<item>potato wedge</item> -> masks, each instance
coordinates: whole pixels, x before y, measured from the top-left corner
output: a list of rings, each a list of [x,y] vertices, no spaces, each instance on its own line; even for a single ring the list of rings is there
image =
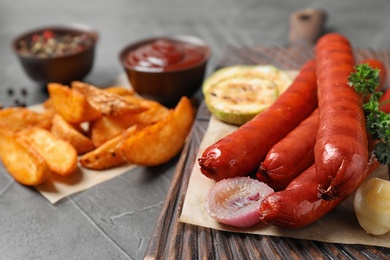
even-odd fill
[[[119,115],[125,113],[129,113],[136,114],[144,111],[148,108],[142,106],[136,102],[129,102],[128,100],[117,94],[109,92],[86,83],[77,81],[71,83],[71,88],[83,94],[86,98],[90,105],[100,112],[105,115]]]
[[[76,172],[77,166],[77,152],[75,148],[69,143],[55,136],[54,134],[47,130],[42,128],[33,128],[20,132],[21,137],[44,158],[49,167],[52,172],[63,176],[67,176],[72,174]]]
[[[79,155],[83,154],[90,151],[94,149],[95,147],[92,142],[88,137],[84,135],[77,129],[72,125],[65,120],[61,115],[57,114],[53,117],[52,123],[51,132],[57,137],[70,143],[76,150]]]
[[[124,164],[126,161],[119,155],[118,148],[121,143],[137,131],[137,126],[132,126],[122,133],[122,134],[115,137],[106,142],[94,150],[81,156],[79,159],[80,164],[84,167],[89,169],[98,170],[102,170],[114,167],[120,165]]]
[[[43,108],[47,110],[53,110],[55,111],[52,100],[49,98],[45,100],[42,104]]]
[[[166,117],[169,113],[169,109],[161,104],[155,101],[149,100],[144,99],[139,102],[144,106],[148,107],[148,110],[138,114],[131,115],[126,118],[130,121],[134,124],[141,125],[149,125],[154,123]]]
[[[11,107],[5,108],[0,110],[0,121],[2,124],[13,132],[18,132],[23,130],[27,128],[35,127],[39,127],[47,129],[50,129],[51,125],[52,115],[51,113],[38,113],[23,107]]]
[[[51,173],[47,164],[43,157],[27,143],[16,134],[8,130],[0,125],[1,129],[0,134],[0,158],[4,166],[12,177],[19,183],[30,186],[37,185],[44,182],[49,177]]]
[[[118,135],[128,128],[133,125],[143,126],[147,126],[156,122],[167,116],[170,110],[157,102],[146,100],[142,100],[142,105],[149,108],[145,111],[137,114],[125,114],[114,116],[104,116],[91,124],[90,136],[93,143],[96,147],[101,145],[112,138]]]
[[[182,148],[185,142],[186,137],[190,131],[194,118],[194,110],[190,101],[187,97],[183,97],[176,106],[174,110],[171,110],[168,116],[154,124],[144,128],[128,138],[120,145],[119,150],[120,154],[127,162],[144,166],[156,166],[167,162],[173,158]]]
[[[106,142],[117,136],[127,128],[133,124],[127,122],[123,116],[103,116],[103,117],[91,123],[90,131],[89,135],[91,139],[94,146],[98,147],[102,145]]]
[[[101,113],[91,106],[88,102],[85,96],[77,91],[63,85],[55,83],[48,84],[48,89],[52,105],[57,112],[67,121],[74,124],[90,121],[96,120],[102,116]]]

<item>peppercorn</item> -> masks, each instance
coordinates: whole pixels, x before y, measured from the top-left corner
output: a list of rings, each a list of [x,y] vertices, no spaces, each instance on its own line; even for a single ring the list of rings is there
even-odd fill
[[[52,32],[54,31],[46,30],[39,34],[35,34],[29,39],[25,39],[21,40],[18,44],[18,50],[21,55],[32,57],[47,58],[60,57],[77,53],[82,51],[92,45],[94,40],[92,36],[87,34],[76,35],[66,34],[59,34]]]

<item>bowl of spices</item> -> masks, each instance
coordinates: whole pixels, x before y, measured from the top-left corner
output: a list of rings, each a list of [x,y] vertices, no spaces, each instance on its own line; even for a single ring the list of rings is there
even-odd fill
[[[26,74],[34,81],[41,85],[45,85],[50,82],[54,82],[66,84],[72,81],[83,79],[91,70],[93,66],[95,47],[99,37],[97,31],[87,25],[77,24],[72,24],[68,25],[58,25],[50,26],[34,29],[19,35],[12,40],[12,48],[19,60]]]
[[[196,37],[184,35],[178,36],[168,36],[151,38],[130,44],[122,49],[119,55],[119,59],[126,73],[131,86],[140,95],[147,98],[155,100],[168,106],[175,106],[182,96],[192,97],[200,87],[203,81],[207,64],[211,54],[211,50],[203,40]]]

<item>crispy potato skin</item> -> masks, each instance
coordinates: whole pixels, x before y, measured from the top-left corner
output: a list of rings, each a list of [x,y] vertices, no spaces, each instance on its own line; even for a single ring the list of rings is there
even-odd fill
[[[4,166],[12,177],[18,182],[24,185],[31,186],[37,185],[42,183],[50,176],[51,172],[44,158],[33,148],[16,134],[9,131],[4,127],[0,133],[0,158]]]
[[[48,84],[48,89],[51,101],[51,104],[57,113],[58,113],[64,117],[66,121],[76,124],[96,120],[102,116],[101,112],[92,107],[88,102],[85,96],[77,91],[63,85],[55,83]]]
[[[118,115],[126,113],[126,114],[130,113],[135,114],[145,111],[147,108],[143,106],[138,102],[132,102],[118,94],[98,88],[92,85],[80,81],[76,81],[71,83],[71,88],[84,95],[89,104],[98,111],[105,115]]]
[[[49,131],[45,129],[41,128],[33,128],[20,132],[20,137],[22,138],[44,158],[49,167],[52,172],[63,176],[67,176],[73,174],[77,169],[77,152],[75,148],[69,143],[57,137]]]
[[[144,166],[154,166],[166,163],[174,157],[182,148],[193,123],[194,115],[194,110],[190,101],[187,97],[183,97],[179,102],[174,110],[170,111],[168,116],[154,124],[144,128],[128,138],[120,145],[119,152],[127,162]]]
[[[27,128],[35,127],[39,127],[47,129],[50,129],[51,125],[51,122],[53,115],[50,111],[42,113],[38,113],[29,109],[22,107],[10,107],[8,108],[0,109],[0,122],[6,127],[13,132],[19,132]]]
[[[119,165],[126,163],[125,159],[121,156],[118,150],[119,147],[124,140],[135,133],[137,131],[137,127],[133,126],[124,131],[122,134],[115,137],[109,140],[97,148],[92,151],[81,156],[79,159],[80,164],[84,167],[89,169],[98,170],[102,170],[112,168]]]
[[[137,114],[130,113],[128,114],[124,114],[113,116],[103,116],[99,119],[95,121],[91,124],[90,136],[93,143],[96,147],[98,147],[112,138],[120,134],[128,128],[134,125],[143,126],[147,126],[152,124],[162,119],[168,115],[169,109],[162,105],[158,103],[153,101],[137,99],[141,105],[149,108],[145,111]]]
[[[55,136],[61,139],[70,143],[76,150],[79,155],[84,154],[96,148],[95,147],[92,142],[88,137],[84,135],[72,125],[65,120],[60,114],[55,114],[52,121],[51,131]]]

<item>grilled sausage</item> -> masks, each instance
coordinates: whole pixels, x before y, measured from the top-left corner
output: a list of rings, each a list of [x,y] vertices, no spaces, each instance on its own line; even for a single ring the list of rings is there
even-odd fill
[[[264,159],[269,149],[293,129],[312,112],[317,107],[316,82],[315,68],[317,64],[312,60],[304,64],[299,74],[288,89],[277,99],[271,107],[264,111],[229,135],[221,139],[207,148],[198,160],[201,172],[206,176],[217,181],[227,178],[249,175],[255,173],[260,164]]]
[[[272,147],[268,153],[264,161],[262,162],[256,175],[259,180],[267,184],[275,190],[280,190],[286,188],[291,181],[314,163],[314,153],[313,151],[316,140],[316,136],[318,129],[318,109],[316,109],[310,116],[303,121],[285,137]]]
[[[316,173],[319,180],[319,193],[322,199],[330,200],[345,196],[353,192],[356,183],[361,181],[364,170],[367,162],[368,154],[367,134],[366,130],[364,113],[362,107],[362,99],[348,83],[348,78],[355,64],[351,46],[348,40],[340,34],[331,33],[321,37],[317,43],[316,48],[318,95],[319,123],[319,128],[314,149]]]
[[[338,206],[348,196],[341,196],[333,200],[324,200],[318,197],[318,192],[317,187],[319,184],[316,174],[315,165],[312,165],[289,184],[285,190],[279,191],[269,195],[260,203],[259,212],[260,220],[263,222],[280,227],[287,228],[300,228],[308,225],[318,220]],[[365,169],[360,174],[365,178],[361,178],[359,182],[355,182],[354,189],[355,189],[380,165],[372,154],[369,163],[366,162]]]
[[[271,148],[265,159],[261,164],[257,173],[257,178],[261,181],[265,182],[275,190],[279,190],[283,189],[298,175],[309,167],[314,163],[314,153],[313,151],[316,140],[316,136],[318,129],[318,110],[315,110],[312,114],[286,136]],[[376,59],[365,59],[360,62],[360,64],[367,64],[374,68],[380,69],[380,84],[377,89],[378,92],[384,88],[386,79],[386,69],[383,63]],[[390,98],[390,91],[389,93],[389,100]]]

